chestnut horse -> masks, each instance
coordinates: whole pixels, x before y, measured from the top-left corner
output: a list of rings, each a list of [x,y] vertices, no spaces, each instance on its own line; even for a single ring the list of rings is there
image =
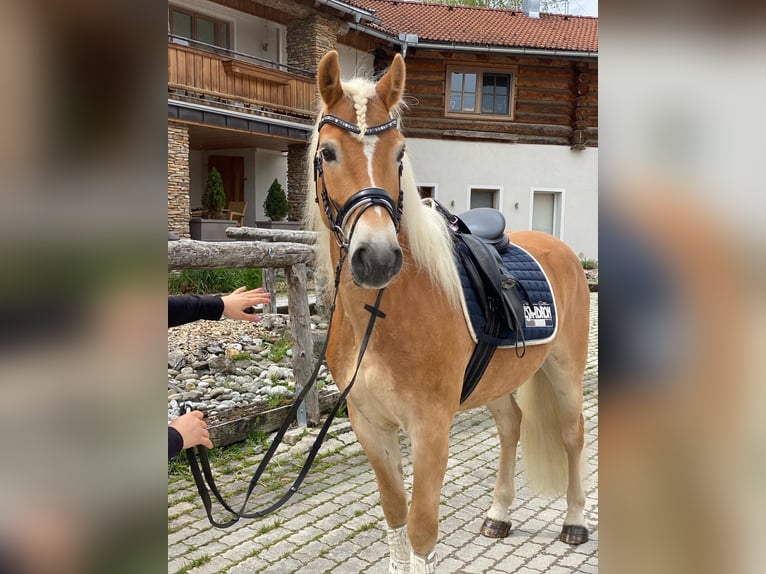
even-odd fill
[[[399,54],[377,83],[359,77],[341,83],[338,55],[332,50],[321,59],[318,74],[321,109],[311,145],[310,188],[306,211],[307,226],[319,233],[317,260],[318,276],[332,279],[339,257],[345,257],[337,287],[337,298],[326,358],[334,379],[342,390],[348,385],[356,367],[357,355],[380,289],[385,288],[379,307],[386,316],[375,323],[355,384],[347,398],[351,424],[374,470],[387,526],[391,573],[435,572],[440,493],[448,460],[450,427],[456,412],[486,405],[496,421],[500,446],[499,470],[492,503],[481,531],[488,536],[507,536],[510,529],[516,449],[521,438],[530,483],[545,493],[567,493],[567,509],[560,540],[577,545],[588,540],[580,466],[583,446],[582,383],[586,361],[589,320],[589,292],[579,258],[562,242],[547,234],[530,231],[509,233],[510,240],[528,251],[540,262],[552,285],[557,307],[558,328],[551,342],[527,347],[522,359],[513,349],[498,349],[476,388],[461,405],[463,375],[474,347],[461,306],[461,290],[447,223],[436,210],[421,202],[397,122],[405,80],[405,64]],[[403,480],[398,430],[403,429],[411,440],[414,472],[409,508]],[[518,403],[511,393],[518,388]]]

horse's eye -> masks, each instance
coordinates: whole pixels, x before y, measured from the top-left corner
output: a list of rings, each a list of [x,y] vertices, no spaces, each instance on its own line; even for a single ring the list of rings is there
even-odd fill
[[[324,161],[331,162],[336,160],[336,156],[334,151],[332,149],[328,148],[322,148],[320,151],[321,156]]]
[[[403,159],[405,151],[405,150],[404,146],[400,151],[397,156],[397,163],[401,163]]]

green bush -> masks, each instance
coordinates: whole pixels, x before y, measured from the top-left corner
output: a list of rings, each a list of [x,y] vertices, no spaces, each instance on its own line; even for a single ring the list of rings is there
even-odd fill
[[[279,221],[285,218],[289,210],[289,205],[286,194],[276,178],[275,179],[269,189],[265,200],[263,204],[265,214],[271,221]]]
[[[223,215],[223,211],[226,199],[225,193],[221,176],[219,171],[214,167],[209,171],[205,190],[202,196],[202,205],[205,210],[204,217],[208,219],[222,219]]]
[[[245,268],[243,269],[186,270],[171,272],[168,277],[168,294],[226,294],[244,285],[251,289],[262,286],[262,268]]]
[[[591,259],[586,258],[583,253],[578,253],[583,269],[587,270],[598,269],[598,264],[597,260]]]

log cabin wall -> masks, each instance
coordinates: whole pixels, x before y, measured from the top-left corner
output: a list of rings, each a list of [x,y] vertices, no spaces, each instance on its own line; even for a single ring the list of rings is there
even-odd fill
[[[407,137],[478,140],[520,143],[564,145],[579,149],[598,146],[597,81],[597,62],[579,60],[507,55],[477,54],[411,49],[406,56],[407,71],[406,100],[410,108],[404,113],[403,126]],[[448,68],[473,69],[513,74],[511,112],[507,117],[485,117],[480,114],[455,114],[448,111]]]

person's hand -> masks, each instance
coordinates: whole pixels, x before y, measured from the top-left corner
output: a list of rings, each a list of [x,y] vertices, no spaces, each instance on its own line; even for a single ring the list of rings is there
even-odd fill
[[[181,435],[183,439],[183,450],[194,446],[203,445],[209,449],[213,447],[207,428],[207,425],[203,419],[204,414],[200,411],[192,411],[179,417],[170,423],[170,426],[176,429]]]
[[[245,320],[255,322],[260,320],[259,315],[245,313],[244,310],[258,304],[268,303],[271,295],[262,288],[249,290],[244,286],[237,289],[230,294],[222,297],[224,308],[223,314],[228,318],[236,320]]]

